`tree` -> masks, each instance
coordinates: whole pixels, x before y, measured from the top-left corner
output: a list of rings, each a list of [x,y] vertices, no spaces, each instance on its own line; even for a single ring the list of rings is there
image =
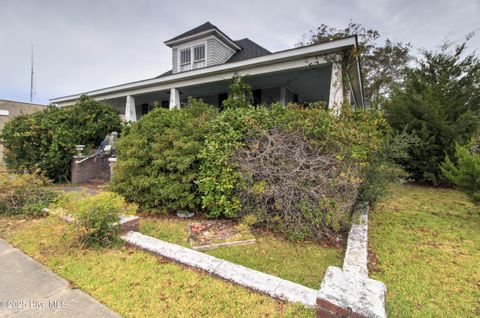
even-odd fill
[[[401,83],[404,77],[406,67],[411,59],[410,51],[411,47],[409,43],[396,42],[386,39],[383,45],[376,44],[380,37],[380,33],[372,29],[367,29],[360,24],[351,21],[344,29],[332,27],[322,23],[317,29],[310,31],[298,45],[302,46],[315,44],[338,39],[350,36],[357,35],[359,43],[358,52],[353,52],[361,55],[361,70],[364,81],[364,96],[366,100],[371,102],[375,105],[380,103],[390,94],[392,85],[397,83]]]
[[[466,41],[459,45],[443,44],[438,51],[422,51],[422,57],[417,61],[418,67],[407,70],[405,82],[400,86],[394,88],[390,99],[385,105],[386,116],[391,126],[398,131],[406,131],[417,135],[421,141],[419,145],[409,149],[409,156],[401,162],[415,180],[432,184],[440,184],[446,181],[439,166],[445,159],[446,154],[452,158],[455,154],[455,143],[462,145],[466,144],[479,126],[478,117],[480,109],[480,60],[474,53],[466,54],[467,42],[472,36],[468,36]]]

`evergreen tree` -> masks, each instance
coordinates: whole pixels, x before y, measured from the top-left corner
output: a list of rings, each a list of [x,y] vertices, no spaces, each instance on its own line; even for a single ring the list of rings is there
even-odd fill
[[[467,54],[467,43],[471,36],[470,34],[465,42],[459,45],[443,44],[438,51],[422,51],[422,56],[418,61],[418,67],[407,70],[405,82],[393,89],[392,94],[385,106],[385,112],[391,126],[398,131],[406,131],[417,135],[421,142],[409,149],[409,156],[401,162],[415,180],[436,185],[445,181],[439,165],[445,160],[446,154],[454,158],[455,150],[455,143],[462,145],[467,143],[479,125],[478,118],[480,107],[480,59],[473,53]]]

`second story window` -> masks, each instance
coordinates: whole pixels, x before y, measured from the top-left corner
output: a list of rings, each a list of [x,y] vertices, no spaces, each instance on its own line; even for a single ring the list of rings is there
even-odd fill
[[[194,49],[194,58],[193,67],[194,69],[204,67],[205,65],[205,45],[203,44],[204,45],[195,46]]]
[[[191,69],[191,49],[189,48],[180,51],[180,71],[186,71]]]
[[[179,58],[180,63],[179,71],[181,72],[201,68],[206,66],[206,44],[199,44],[201,45],[196,45],[179,50]]]

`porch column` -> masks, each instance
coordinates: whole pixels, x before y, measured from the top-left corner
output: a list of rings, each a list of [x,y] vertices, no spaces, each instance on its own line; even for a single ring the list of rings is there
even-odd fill
[[[334,113],[338,115],[340,113],[342,104],[344,100],[343,87],[342,68],[340,63],[334,62],[332,65],[331,79],[330,86],[329,101],[328,108],[333,110]]]
[[[135,100],[133,96],[129,95],[126,98],[125,117],[125,121],[128,122],[136,122],[137,120],[136,109],[135,104]]]
[[[180,97],[179,90],[176,88],[171,88],[170,92],[170,96],[169,109],[181,108],[180,107]]]
[[[287,88],[284,86],[283,85],[280,89],[280,103],[284,105],[285,106],[287,105],[286,96],[287,92]]]

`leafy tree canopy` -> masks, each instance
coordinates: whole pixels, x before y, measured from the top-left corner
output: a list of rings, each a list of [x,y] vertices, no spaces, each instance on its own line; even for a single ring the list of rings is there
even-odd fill
[[[380,33],[375,30],[366,28],[359,23],[350,21],[348,25],[344,28],[338,28],[322,24],[317,28],[309,31],[298,45],[302,46],[315,44],[347,37],[357,35],[359,44],[359,52],[361,59],[361,64],[364,86],[364,95],[366,100],[372,102],[374,105],[382,102],[389,94],[393,84],[402,82],[408,63],[412,58],[410,54],[411,47],[409,43],[396,42],[386,39],[383,43],[379,44]]]

